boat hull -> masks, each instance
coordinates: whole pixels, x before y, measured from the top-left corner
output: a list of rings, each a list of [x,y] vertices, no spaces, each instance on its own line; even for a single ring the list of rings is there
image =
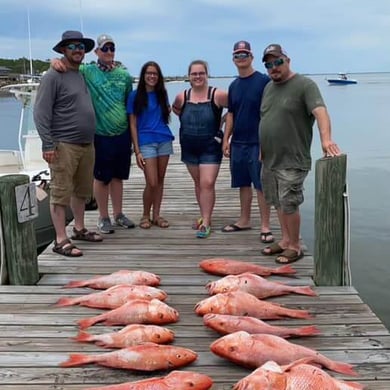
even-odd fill
[[[339,85],[356,84],[357,84],[357,80],[349,79],[350,80],[336,79],[327,79],[328,83],[330,84]]]

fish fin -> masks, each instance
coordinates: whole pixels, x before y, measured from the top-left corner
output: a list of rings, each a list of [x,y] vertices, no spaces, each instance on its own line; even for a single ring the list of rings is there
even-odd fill
[[[77,336],[73,338],[73,340],[81,342],[88,342],[92,341],[92,335],[84,331],[79,331],[78,335]]]
[[[70,306],[75,304],[73,298],[67,297],[62,297],[56,302],[55,306]]]
[[[318,296],[317,292],[316,292],[309,286],[303,286],[299,287],[296,287],[294,290],[295,293],[303,295],[312,296]]]
[[[97,317],[92,317],[90,318],[85,318],[78,321],[77,322],[78,326],[79,324],[80,329],[85,329],[93,325],[98,321]]]
[[[289,311],[289,312],[288,316],[293,318],[308,319],[314,318],[313,317],[307,310],[295,309],[287,309],[293,311]]]
[[[305,326],[297,329],[296,333],[294,333],[294,335],[301,336],[311,336],[321,334],[321,332],[316,326],[312,325],[308,326]]]
[[[336,361],[332,361],[328,366],[327,368],[339,373],[352,376],[358,376],[358,373],[354,370],[352,365],[347,363]]]
[[[72,281],[68,282],[65,286],[62,287],[65,288],[69,288],[84,287],[86,285],[84,281]]]
[[[71,354],[68,359],[68,360],[59,364],[62,367],[70,367],[77,366],[85,364],[87,364],[93,361],[93,360],[90,356],[83,354]]]
[[[285,265],[278,267],[273,270],[273,273],[282,274],[295,274],[297,272],[292,266],[287,264],[288,265]]]

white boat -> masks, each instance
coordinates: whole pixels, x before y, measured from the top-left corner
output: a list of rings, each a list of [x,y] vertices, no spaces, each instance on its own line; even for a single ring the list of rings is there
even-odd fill
[[[334,85],[342,85],[353,84],[357,84],[358,81],[356,79],[352,79],[348,77],[346,73],[339,73],[337,78],[328,78],[327,80],[329,84]]]
[[[49,203],[50,173],[47,162],[42,157],[42,143],[33,120],[33,107],[37,90],[39,83],[33,82],[26,82],[28,83],[14,84],[2,87],[1,90],[11,92],[22,104],[19,127],[18,131],[18,144],[19,148],[15,150],[0,149],[0,175],[24,174],[30,176],[30,182],[34,182],[36,186],[38,209],[38,217],[33,220],[36,235],[37,249],[38,254],[42,252],[55,238],[55,230],[51,219]],[[73,217],[70,211],[67,214],[67,224],[74,218]]]

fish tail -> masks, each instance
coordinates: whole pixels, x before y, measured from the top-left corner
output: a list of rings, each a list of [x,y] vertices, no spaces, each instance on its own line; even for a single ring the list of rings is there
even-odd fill
[[[295,293],[303,295],[314,296],[318,296],[318,294],[309,286],[303,286],[301,287],[296,287],[294,290]]]
[[[79,324],[80,329],[85,329],[93,325],[98,321],[97,317],[90,317],[92,318],[87,318],[77,321],[78,326]]]
[[[67,283],[64,287],[65,288],[69,288],[84,287],[86,285],[84,281],[71,281]]]
[[[63,367],[70,367],[77,366],[85,364],[87,364],[93,361],[93,357],[83,354],[71,354],[68,359],[67,361],[60,363],[60,366]]]
[[[70,306],[75,304],[73,299],[69,297],[62,297],[56,302],[55,306]]]
[[[294,335],[301,336],[309,336],[321,334],[320,330],[315,326],[313,325],[309,325],[311,326],[304,326],[297,329],[295,333],[294,331]]]
[[[293,309],[287,309],[286,315],[290,316],[294,318],[307,319],[313,318],[312,317],[312,316],[307,310]]]
[[[90,334],[84,331],[79,331],[78,335],[72,339],[76,340],[74,341],[84,342],[88,342],[93,340],[93,336]]]
[[[352,365],[347,363],[335,361],[331,361],[331,362],[328,366],[328,368],[336,372],[347,375],[354,376],[358,376],[358,373],[354,370]]]
[[[275,268],[273,271],[273,273],[282,274],[295,274],[297,272],[290,264]]]

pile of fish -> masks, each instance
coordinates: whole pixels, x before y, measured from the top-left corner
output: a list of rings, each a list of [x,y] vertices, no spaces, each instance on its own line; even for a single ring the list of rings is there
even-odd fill
[[[270,325],[262,320],[289,318],[309,319],[313,317],[308,311],[285,307],[278,304],[265,301],[266,298],[289,294],[301,294],[309,296],[317,296],[316,292],[309,286],[291,286],[287,284],[269,281],[263,276],[295,274],[295,270],[289,265],[272,269],[248,262],[219,258],[202,260],[198,266],[207,273],[224,277],[206,284],[205,288],[211,296],[200,301],[194,306],[195,313],[202,316],[205,325],[222,335],[210,345],[211,352],[219,356],[244,367],[255,369],[251,374],[236,383],[233,390],[260,390],[264,389],[287,390],[317,390],[321,389],[342,390],[363,389],[364,385],[354,382],[346,382],[335,379],[319,367],[346,375],[357,376],[352,365],[330,359],[316,351],[285,340],[286,337],[313,336],[321,333],[314,325],[292,328]]]
[[[86,354],[82,353],[70,354],[69,359],[59,364],[62,367],[73,367],[93,363],[108,367],[149,372],[160,370],[170,370],[185,366],[195,361],[198,356],[196,352],[188,348],[166,344],[174,341],[175,335],[173,331],[160,325],[174,323],[179,320],[179,312],[162,301],[167,300],[167,293],[159,288],[161,278],[157,275],[143,271],[120,270],[109,275],[98,276],[87,280],[72,281],[63,288],[87,287],[102,290],[97,292],[74,298],[70,297],[62,297],[55,303],[58,307],[77,305],[108,310],[99,315],[78,320],[80,331],[73,339],[79,342],[91,342],[104,348],[117,348],[110,352],[98,354]],[[120,390],[129,388],[142,390],[153,389],[182,390],[208,390],[213,384],[213,380],[204,374],[188,371],[184,372],[173,371],[163,377],[157,377],[139,381],[93,388],[97,390],[102,389]],[[97,335],[82,330],[101,322],[106,325],[126,325],[122,329],[116,332]]]

